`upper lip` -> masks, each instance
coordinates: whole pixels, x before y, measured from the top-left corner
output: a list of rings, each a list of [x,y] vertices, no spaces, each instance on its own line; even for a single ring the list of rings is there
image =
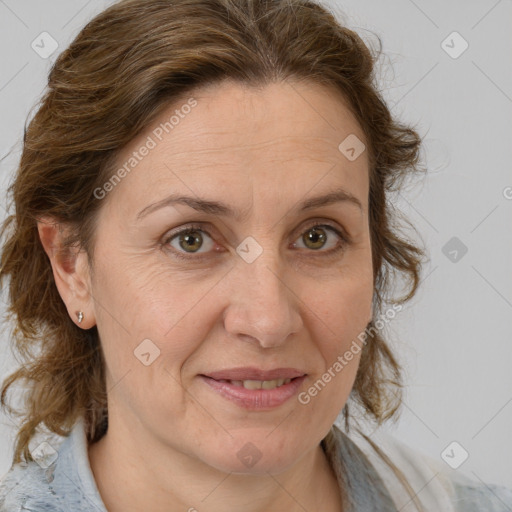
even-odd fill
[[[264,370],[252,367],[241,367],[237,368],[234,368],[210,372],[202,374],[215,380],[259,380],[263,381],[267,380],[284,379],[291,379],[305,375],[305,372],[294,368],[277,368],[268,370]]]

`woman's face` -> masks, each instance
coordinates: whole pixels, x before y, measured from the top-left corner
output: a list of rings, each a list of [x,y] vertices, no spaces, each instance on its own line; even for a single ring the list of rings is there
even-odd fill
[[[368,162],[360,126],[336,93],[313,84],[281,82],[258,91],[227,82],[202,89],[167,110],[119,155],[115,171],[124,167],[109,187],[98,219],[93,274],[90,281],[92,306],[106,360],[110,430],[138,450],[169,450],[181,458],[231,472],[281,472],[319,445],[345,404],[355,379],[360,353],[354,343],[371,318],[373,279],[368,219]],[[329,201],[323,196],[338,193]]]

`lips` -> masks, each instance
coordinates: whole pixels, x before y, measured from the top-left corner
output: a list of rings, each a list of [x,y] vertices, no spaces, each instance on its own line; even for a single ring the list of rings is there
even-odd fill
[[[278,368],[267,370],[245,367],[217,371],[199,375],[200,379],[215,393],[245,409],[262,411],[269,410],[284,404],[296,394],[306,378],[306,373],[295,368]]]

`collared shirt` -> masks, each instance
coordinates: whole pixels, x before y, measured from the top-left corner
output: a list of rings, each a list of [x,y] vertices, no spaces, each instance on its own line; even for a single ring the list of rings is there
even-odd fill
[[[424,512],[512,512],[512,490],[502,486],[488,485],[471,479],[448,467],[444,462],[431,459],[386,435],[372,438],[384,455],[383,459],[362,435],[352,433],[348,435],[334,425],[329,434],[322,442],[322,446],[336,475],[342,496],[346,498],[345,508],[346,512],[417,512],[416,503],[420,502]],[[49,442],[44,442],[36,449],[41,455],[36,461],[14,464],[0,482],[0,512],[107,512],[98,490],[90,465],[83,419],[79,418],[67,438],[57,436]],[[391,466],[386,462],[386,458],[405,476],[409,487],[409,491]]]

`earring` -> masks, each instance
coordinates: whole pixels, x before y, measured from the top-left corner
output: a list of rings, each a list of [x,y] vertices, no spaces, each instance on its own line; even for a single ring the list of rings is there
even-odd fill
[[[77,317],[78,321],[78,323],[81,323],[83,319],[84,315],[82,311],[78,311],[80,312],[76,312]]]

